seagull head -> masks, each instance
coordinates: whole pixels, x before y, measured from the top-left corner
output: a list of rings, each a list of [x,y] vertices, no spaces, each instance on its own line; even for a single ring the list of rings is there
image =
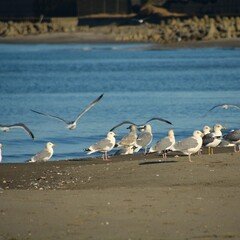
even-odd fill
[[[56,145],[51,142],[48,142],[46,145],[47,148],[52,148]]]
[[[168,136],[171,138],[172,137],[174,137],[174,133],[173,129],[170,129],[168,132]]]
[[[193,136],[197,138],[202,138],[203,137],[203,133],[199,130],[195,130],[193,133]]]
[[[126,128],[131,130],[129,131],[136,131],[137,129],[136,125],[130,125],[130,126]]]
[[[108,132],[107,136],[108,138],[112,138],[116,136],[116,135],[113,131],[109,131],[111,132]]]
[[[221,131],[223,129],[227,129],[225,127],[220,124],[216,124],[214,127],[214,131]]]
[[[210,127],[206,125],[206,126],[203,127],[203,132],[205,135],[209,133],[210,133],[211,129]]]
[[[152,128],[150,124],[148,124],[138,127],[138,130],[143,131],[150,132],[151,133],[152,132]]]

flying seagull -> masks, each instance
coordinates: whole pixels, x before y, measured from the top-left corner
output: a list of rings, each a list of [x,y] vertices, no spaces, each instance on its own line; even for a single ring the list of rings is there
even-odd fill
[[[7,132],[11,130],[9,129],[16,128],[20,128],[26,131],[33,140],[34,140],[34,136],[32,132],[30,130],[25,124],[21,123],[15,123],[17,124],[8,125],[4,125],[0,124],[0,130],[4,132]]]
[[[77,127],[77,123],[82,116],[93,107],[96,103],[100,101],[100,100],[103,96],[105,94],[100,95],[97,99],[96,99],[89,104],[84,110],[82,110],[74,121],[67,121],[60,117],[53,115],[48,114],[46,113],[42,113],[31,109],[31,111],[36,113],[39,114],[53,118],[54,118],[65,123],[66,125],[67,123],[67,127],[69,130],[73,130]]]
[[[240,106],[238,105],[232,104],[228,104],[224,103],[226,104],[219,104],[214,106],[210,109],[208,111],[204,116],[206,116],[208,113],[217,108],[221,108],[226,110],[230,108],[235,108],[239,110],[240,110]]]
[[[56,145],[50,142],[48,142],[45,147],[41,152],[39,152],[28,161],[26,162],[45,162],[47,161],[52,157],[53,153],[53,147]]]

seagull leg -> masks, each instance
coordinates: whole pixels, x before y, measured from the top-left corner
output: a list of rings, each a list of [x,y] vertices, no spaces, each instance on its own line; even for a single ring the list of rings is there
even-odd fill
[[[214,148],[211,148],[211,153],[213,156],[214,152]]]
[[[238,152],[237,149],[237,145],[235,143],[234,148],[234,152]]]
[[[189,159],[189,162],[193,162],[191,159],[191,154],[188,155]]]
[[[208,147],[208,155],[212,154],[211,153],[211,147]]]
[[[147,153],[147,146],[144,151],[144,155],[148,154]]]

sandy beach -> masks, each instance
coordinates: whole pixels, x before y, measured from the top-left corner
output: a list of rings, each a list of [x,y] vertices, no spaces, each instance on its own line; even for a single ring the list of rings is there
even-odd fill
[[[1,200],[0,239],[240,239],[239,223],[240,215],[239,205],[240,193],[240,180],[239,176],[240,166],[240,153],[232,153],[232,148],[217,148],[217,154],[211,156],[207,155],[193,156],[193,163],[189,162],[187,157],[171,157],[166,161],[158,161],[162,159],[154,154],[146,156],[142,155],[117,157],[113,157],[110,162],[104,162],[98,158],[81,161],[56,161],[43,164],[0,164],[0,196]]]

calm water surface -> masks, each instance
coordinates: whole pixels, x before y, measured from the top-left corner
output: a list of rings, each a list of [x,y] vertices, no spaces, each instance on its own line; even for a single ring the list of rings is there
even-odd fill
[[[40,45],[20,45],[0,44],[0,106],[1,110],[0,123],[5,124],[19,122],[25,122],[37,137],[33,142],[22,130],[16,130],[6,133],[0,133],[0,142],[4,144],[3,157],[3,162],[23,162],[40,150],[47,141],[52,141],[57,145],[53,159],[65,159],[85,156],[83,149],[102,138],[112,126],[124,120],[129,120],[141,123],[154,116],[160,116],[173,122],[177,140],[192,134],[193,129],[201,129],[206,124],[212,125],[218,121],[231,129],[239,126],[240,112],[234,109],[226,111],[220,109],[213,112],[206,117],[202,117],[209,108],[216,104],[227,102],[239,104],[240,84],[240,49],[235,48],[221,49],[217,48],[203,49],[151,50],[151,45],[127,44],[104,44],[88,45],[84,44]],[[70,120],[74,119],[84,106],[101,94],[105,93],[103,100],[83,117],[75,131],[70,131],[65,128],[64,124],[49,118],[32,113],[29,109],[33,109],[58,115]],[[153,122],[154,141],[164,136],[170,127],[163,123]],[[127,130],[124,125],[117,131],[119,139]]]

